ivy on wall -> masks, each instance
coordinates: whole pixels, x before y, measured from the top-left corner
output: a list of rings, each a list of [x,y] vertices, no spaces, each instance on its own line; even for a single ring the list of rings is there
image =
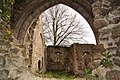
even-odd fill
[[[10,20],[12,7],[14,3],[14,0],[0,0],[0,39],[5,40],[6,40],[10,39],[13,32],[9,24]]]
[[[10,22],[11,13],[12,7],[14,3],[14,0],[0,0],[0,18],[4,21],[8,23]]]

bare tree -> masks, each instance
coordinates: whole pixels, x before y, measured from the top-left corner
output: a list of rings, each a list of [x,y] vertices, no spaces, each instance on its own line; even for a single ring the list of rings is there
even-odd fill
[[[77,17],[76,18],[76,14],[71,14],[67,7],[64,6],[66,5],[57,5],[47,10],[42,14],[43,28],[45,38],[45,42],[48,43],[49,43],[55,46],[67,45],[67,46],[71,44],[71,42],[75,42],[86,41],[83,39],[83,35],[84,36],[87,34],[83,31],[83,27],[80,24],[80,23]]]

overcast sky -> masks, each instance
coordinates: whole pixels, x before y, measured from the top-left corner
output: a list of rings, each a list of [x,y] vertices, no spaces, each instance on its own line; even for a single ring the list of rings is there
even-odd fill
[[[88,44],[96,44],[96,41],[92,30],[90,26],[86,20],[85,21],[85,17],[84,19],[82,15],[81,15],[73,9],[65,5],[61,4],[58,4],[65,7],[69,10],[69,13],[74,15],[75,13],[77,16],[78,21],[80,21],[80,25],[82,25],[84,31],[88,33],[84,34],[88,36],[84,36],[84,38],[83,39],[88,42],[86,43]],[[75,43],[79,43],[84,44],[85,42],[71,42],[71,44]]]
[[[81,24],[84,28],[84,30],[88,32],[87,36],[88,34],[88,36],[83,38],[90,44],[96,44],[96,40],[93,32],[89,24],[82,15],[78,13],[78,12],[71,8],[67,6],[65,7],[68,7],[68,8],[70,12],[70,13],[75,14],[77,14],[77,18],[78,18]],[[60,4],[61,6],[65,6],[66,5]]]

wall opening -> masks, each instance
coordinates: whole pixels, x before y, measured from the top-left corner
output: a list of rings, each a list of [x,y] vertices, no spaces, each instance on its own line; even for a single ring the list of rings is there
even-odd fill
[[[39,59],[38,64],[38,71],[42,70],[41,69],[41,61]]]

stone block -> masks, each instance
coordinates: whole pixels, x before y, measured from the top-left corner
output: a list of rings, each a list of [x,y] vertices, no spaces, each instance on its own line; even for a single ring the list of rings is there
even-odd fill
[[[2,56],[0,56],[0,68],[5,66],[6,61],[4,57]]]
[[[0,53],[7,53],[8,51],[9,50],[5,50],[5,49],[0,47]]]
[[[27,56],[26,51],[25,49],[21,51],[23,57],[26,57]]]
[[[120,6],[120,1],[118,0],[108,0],[111,2],[111,6]]]
[[[4,80],[8,78],[9,72],[9,71],[5,69],[6,70],[0,70],[0,80]]]
[[[99,19],[103,19],[105,17],[102,15],[96,15],[94,19],[97,19],[95,20]]]
[[[112,43],[108,43],[108,46],[112,46],[114,44]]]
[[[120,16],[118,17],[114,17],[113,19],[115,24],[116,24],[120,22]]]
[[[105,76],[107,80],[120,80],[120,71],[114,70],[110,70],[112,71],[108,71]]]
[[[0,40],[0,45],[3,45],[4,44],[4,40]]]
[[[101,36],[100,41],[108,41],[110,39],[107,37],[102,37]]]
[[[96,7],[102,7],[102,2],[101,4],[98,0],[97,2],[94,2],[92,6],[93,8]]]
[[[120,37],[120,25],[117,26],[112,29],[112,37],[113,39],[116,38]]]
[[[113,60],[114,64],[120,67],[120,59],[117,59],[113,58]]]
[[[102,9],[99,7],[94,7],[93,10],[92,10],[94,15],[102,14]]]
[[[23,62],[24,62],[25,65],[29,65],[30,63],[30,59],[29,58],[25,58]]]
[[[10,49],[11,53],[16,53],[20,50],[17,48],[13,48],[15,49]]]
[[[102,11],[101,15],[105,16],[106,15],[109,13],[109,9],[103,8],[100,10]]]
[[[96,29],[97,28],[98,29],[103,27],[108,26],[108,22],[104,19],[97,19],[99,20],[95,20],[93,23]]]
[[[115,45],[120,46],[120,38],[116,43],[115,41]]]
[[[106,50],[111,51],[112,50],[116,50],[118,48],[113,46],[111,47],[106,48]]]
[[[118,51],[116,51],[116,55],[114,55],[120,57],[120,52]]]

